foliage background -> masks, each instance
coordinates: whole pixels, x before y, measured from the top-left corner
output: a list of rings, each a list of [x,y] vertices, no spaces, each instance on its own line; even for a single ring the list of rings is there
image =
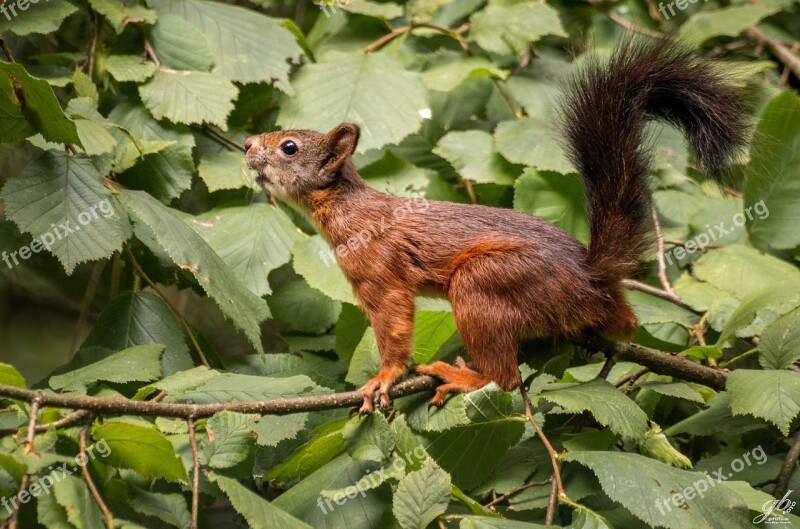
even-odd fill
[[[772,493],[797,429],[800,409],[800,194],[799,5],[788,0],[688,2],[673,15],[652,2],[423,0],[316,5],[309,2],[178,0],[48,0],[0,21],[6,61],[0,63],[0,251],[11,253],[105,199],[116,211],[14,266],[0,265],[0,383],[70,394],[202,403],[318,395],[354,389],[378,370],[375,339],[340,271],[320,256],[327,246],[304,218],[255,189],[237,147],[250,134],[281,128],[327,129],[347,119],[363,126],[357,162],[369,184],[392,193],[520,209],[557,223],[585,242],[588,236],[581,185],[561,151],[552,119],[561,84],[590,49],[604,55],[629,31],[647,40],[671,31],[703,55],[731,61],[723,66],[748,87],[754,108],[752,142],[724,188],[703,183],[679,134],[668,126],[652,126],[654,200],[670,260],[665,273],[684,306],[636,290],[629,293],[642,323],[636,342],[718,369],[731,369],[725,392],[655,373],[623,361],[599,379],[603,357],[581,355],[571,344],[532,343],[524,370],[538,418],[557,450],[567,450],[563,470],[567,497],[551,513],[560,527],[748,528]],[[260,418],[226,412],[196,423],[200,465],[200,526],[267,527],[536,527],[547,518],[552,469],[543,444],[522,414],[521,397],[492,387],[451,398],[442,410],[428,410],[425,394],[399,399],[392,414],[349,419],[345,409]],[[25,443],[31,403],[7,399],[0,413],[0,497],[14,496],[26,472],[34,482],[77,454],[82,430],[90,443],[107,440],[113,455],[90,463],[90,475],[118,527],[190,527],[192,454],[185,420],[106,416],[37,434],[32,449]],[[85,482],[77,474],[21,508],[20,527],[95,528],[107,523]],[[451,360],[462,350],[447,303],[422,299],[416,317],[414,361]],[[659,511],[656,503],[760,446],[769,456],[765,464],[749,466],[681,508]],[[763,200],[770,216],[752,218],[704,250],[675,259],[674,245],[694,238]],[[317,504],[420,447],[405,468],[369,482],[369,490],[324,513]],[[786,465],[790,498],[800,499],[796,455]],[[637,280],[662,288],[656,273],[655,252]],[[42,425],[68,415],[69,411],[45,407],[35,419]]]

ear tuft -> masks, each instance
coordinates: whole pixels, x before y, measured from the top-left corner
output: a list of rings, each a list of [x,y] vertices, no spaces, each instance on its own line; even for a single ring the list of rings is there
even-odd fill
[[[330,154],[330,158],[321,170],[322,172],[331,173],[335,173],[341,169],[347,159],[353,155],[357,146],[360,134],[360,129],[358,125],[351,123],[342,123],[331,130],[324,138],[324,142]]]

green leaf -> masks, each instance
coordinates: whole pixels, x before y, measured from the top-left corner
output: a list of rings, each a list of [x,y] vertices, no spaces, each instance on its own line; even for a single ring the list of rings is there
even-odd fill
[[[234,107],[234,101],[238,93],[238,88],[230,81],[220,74],[192,71],[172,71],[161,68],[146,84],[139,86],[139,93],[144,104],[156,119],[166,118],[175,123],[195,124],[210,123],[216,125],[227,131],[227,118]]]
[[[15,387],[26,388],[26,383],[24,377],[20,374],[14,366],[0,362],[0,384],[10,385]]]
[[[412,472],[402,478],[393,497],[393,512],[403,529],[423,529],[438,516],[445,512],[450,499],[451,481],[449,475],[440,468],[431,460],[427,460],[420,469]]]
[[[358,460],[370,460],[378,462],[384,461],[394,446],[394,438],[390,425],[384,416],[379,413],[373,413],[362,419],[355,418],[346,423],[342,431],[343,436],[346,442],[347,450],[351,457]]]
[[[686,433],[693,435],[707,436],[723,433],[729,433],[738,435],[750,430],[763,428],[767,425],[763,421],[747,416],[734,416],[730,408],[730,392],[722,392],[709,399],[709,407],[682,420],[665,429],[665,433],[670,436]]]
[[[181,529],[190,529],[191,525],[191,514],[186,504],[186,500],[182,494],[174,493],[160,493],[144,491],[133,487],[129,487],[130,501],[131,506],[137,511],[149,516],[155,517],[166,523]]]
[[[140,290],[136,292],[128,292],[124,293],[107,305],[81,347],[97,346],[117,351],[136,345],[153,344],[164,344],[164,352],[161,358],[161,373],[165,376],[194,367],[181,329],[169,307],[161,298],[152,292]]]
[[[699,10],[689,17],[680,27],[677,35],[684,41],[698,44],[716,36],[727,36],[734,37],[738,35],[744,30],[756,24],[762,19],[779,11],[792,3],[787,0],[765,0],[758,3],[730,6],[714,10]]]
[[[495,142],[497,151],[512,163],[527,165],[543,171],[552,171],[564,174],[577,172],[574,167],[567,159],[562,147],[557,140],[558,136],[551,121],[546,121],[542,118],[525,118],[523,119],[500,122],[495,131]],[[544,4],[536,4],[546,7]]]
[[[136,4],[129,6],[125,4],[122,0],[89,0],[91,7],[100,14],[107,18],[117,33],[122,33],[128,23],[140,23],[153,24],[156,19],[156,13],[152,10]]]
[[[722,290],[730,293],[739,299],[743,299],[746,295],[766,287],[781,284],[787,287],[800,286],[800,271],[797,267],[769,255],[765,255],[752,248],[741,245],[731,245],[718,249],[710,250],[696,262],[693,268],[693,272],[698,279],[705,281]]]
[[[38,519],[37,521],[49,529],[75,529],[75,526],[70,523],[66,509],[58,503],[55,494],[41,494],[37,499],[36,506]],[[68,493],[62,493],[65,497],[65,502],[68,498]],[[69,487],[69,485],[64,485],[64,487]]]
[[[637,385],[638,387],[656,392],[660,394],[670,396],[704,404],[705,400],[702,395],[688,384],[683,382],[668,382],[657,380],[648,380]]]
[[[349,303],[353,305],[357,304],[351,286],[336,262],[335,254],[322,237],[318,235],[311,237],[303,237],[293,245],[292,252],[294,259],[293,264],[296,271],[307,281],[309,285],[335,300]]]
[[[341,429],[335,429],[316,436],[310,441],[304,444],[266,475],[267,479],[282,482],[305,478],[328,463],[345,450],[345,443]]]
[[[767,326],[761,336],[758,346],[760,354],[759,359],[760,364],[766,369],[784,369],[800,359],[800,308],[786,314]]]
[[[389,20],[403,15],[403,9],[399,4],[388,2],[374,2],[367,0],[351,0],[353,1],[335,3],[335,5],[347,11],[371,17]],[[323,4],[321,5],[322,10],[327,13]],[[334,6],[329,5],[328,9]]]
[[[104,529],[106,525],[102,514],[86,484],[78,477],[71,475],[67,475],[56,481],[52,487],[57,503],[65,508],[69,523],[79,529]]]
[[[355,386],[360,386],[364,384],[379,372],[381,365],[376,336],[373,329],[369,326],[364,333],[360,341],[356,347],[351,358],[347,375],[344,379]]]
[[[730,393],[730,407],[735,415],[749,414],[759,418],[765,419],[778,427],[784,435],[788,435],[790,425],[800,410],[800,373],[787,370],[750,370],[740,369],[732,372],[728,377],[726,388]]]
[[[310,526],[287,513],[233,479],[212,472],[210,479],[218,485],[223,492],[227,495],[233,506],[246,520],[251,529],[272,529],[277,527],[292,529],[310,528]]]
[[[520,521],[501,518],[493,518],[486,516],[467,516],[462,518],[458,529],[545,529],[547,526]]]
[[[529,44],[538,40],[545,35],[568,36],[563,28],[557,11],[548,5],[531,1],[509,5],[499,5],[491,4],[471,17],[469,39],[475,41],[486,50],[505,55],[517,55],[524,51]]]
[[[507,79],[508,71],[500,68],[485,57],[466,56],[462,53],[447,50],[434,58],[422,74],[422,79],[426,87],[431,90],[446,92],[453,90],[464,81],[469,78],[488,76],[499,79]]]
[[[157,379],[161,376],[161,369],[160,358],[165,346],[158,344],[133,346],[92,364],[64,374],[51,377],[49,381],[50,387],[57,390],[78,391],[84,390],[88,386],[98,381],[106,381],[118,383],[135,382],[144,382]]]
[[[431,362],[443,345],[449,341],[458,331],[452,312],[436,312],[419,310],[415,313],[414,326],[414,348],[413,359],[415,364],[422,364]]]
[[[257,434],[257,444],[263,446],[268,446],[275,447],[282,441],[295,438],[299,432],[303,430],[308,419],[308,413],[296,413],[294,414],[281,416],[271,415],[267,415],[260,418],[257,423],[251,425],[250,429]]]
[[[623,437],[636,440],[642,440],[647,428],[647,415],[633,401],[607,381],[603,379],[596,379],[586,383],[565,385],[557,384],[544,388],[540,398],[556,403],[569,413],[581,413],[588,410],[598,422],[609,427],[613,431]]]
[[[203,382],[197,385],[189,384],[184,385],[178,390],[174,390],[165,397],[165,402],[184,402],[201,404],[206,403],[257,401],[279,399],[292,397],[328,394],[331,390],[318,386],[311,379],[304,375],[287,376],[282,378],[246,375],[231,373],[224,373],[212,377],[206,376],[202,377]]]
[[[333,499],[320,499],[322,491],[343,489],[358,483],[368,470],[375,471],[378,467],[377,463],[366,461],[355,461],[345,453],[321,467],[277,498],[272,504],[307,522],[315,528],[368,527],[383,527],[382,518],[391,500],[385,485],[373,490],[360,492],[350,497],[340,496],[338,502]]]
[[[728,319],[718,340],[716,346],[721,348],[736,336],[745,337],[761,334],[765,326],[775,320],[779,316],[792,310],[800,305],[800,286],[792,285],[780,285],[776,284],[753,292],[745,297]]]
[[[227,189],[236,189],[252,186],[252,181],[247,170],[245,157],[241,153],[227,150],[217,153],[203,155],[198,166],[198,174],[211,192]]]
[[[463,179],[471,180],[477,183],[492,183],[500,185],[513,185],[516,174],[514,167],[498,154],[495,150],[493,137],[488,133],[478,130],[450,132],[440,139],[433,152],[447,160]]]
[[[201,464],[220,469],[232,467],[248,458],[255,444],[255,440],[247,426],[256,417],[239,413],[224,411],[213,415],[206,423],[206,430],[208,437],[208,442],[204,443],[199,453]]]
[[[739,497],[727,490],[709,484],[710,477],[703,473],[677,469],[660,462],[635,454],[615,452],[575,452],[567,455],[565,460],[577,462],[591,469],[599,479],[602,489],[612,500],[621,504],[636,517],[652,527],[660,526],[670,529],[725,529],[752,528],[751,518],[746,507]],[[673,494],[682,494],[677,499],[673,499]],[[697,493],[703,489],[703,497]]]
[[[161,15],[152,30],[152,45],[162,64],[170,68],[181,70],[194,70],[204,72],[210,70],[213,64],[213,59],[209,43],[204,34],[196,27],[177,15],[166,13]]]
[[[146,153],[143,158],[139,159],[143,155],[131,139],[119,131],[112,131],[119,141],[115,154],[115,166],[117,171],[126,171],[119,176],[121,182],[130,188],[144,190],[164,202],[169,203],[190,187],[195,168],[192,156],[192,150],[195,144],[194,138],[187,126],[174,126],[156,121],[143,106],[123,103],[114,108],[109,115],[109,119],[123,127],[141,143],[160,145],[155,151]],[[168,145],[163,142],[173,142]]]
[[[124,82],[135,82],[140,83],[145,81],[151,77],[155,72],[157,68],[154,63],[143,60],[141,56],[137,55],[111,55],[106,60],[105,65],[106,69],[117,81]]]
[[[456,426],[441,433],[426,432],[419,435],[425,440],[425,449],[443,469],[451,474],[454,484],[465,490],[473,488],[482,482],[487,477],[509,448],[518,442],[525,429],[524,418],[513,413],[511,395],[501,390],[496,384],[492,383],[481,389],[466,394],[463,400],[466,413],[471,422],[467,424]]]
[[[190,217],[185,219],[188,225],[203,238],[228,266],[234,274],[248,289],[259,297],[271,293],[268,277],[271,271],[287,263],[291,258],[291,247],[302,238],[296,227],[283,211],[276,207],[268,204],[259,203],[248,206],[224,208],[212,210],[197,217]],[[311,320],[305,324],[315,324]]]
[[[326,61],[306,65],[298,71],[293,82],[297,94],[282,103],[277,123],[284,128],[305,128],[325,132],[343,122],[355,122],[361,126],[361,135],[357,152],[363,152],[399,142],[405,137],[418,130],[424,118],[430,116],[425,88],[418,73],[404,70],[402,64],[381,54],[367,54],[341,55],[326,56]]]
[[[382,192],[396,196],[413,197],[423,197],[429,184],[429,180],[424,171],[408,162],[399,158],[390,151],[379,160],[359,170],[360,174],[370,186]]]
[[[334,325],[338,318],[341,311],[341,303],[333,300],[317,290],[312,288],[303,280],[296,280],[285,284],[269,298],[268,302],[274,318],[289,323],[294,330],[314,334],[321,334]]]
[[[538,172],[533,169],[528,169],[517,179],[514,185],[514,208],[540,217],[564,229],[581,241],[585,243],[589,241],[589,229],[585,211],[585,201],[583,184],[575,174],[562,174],[550,172]]]
[[[56,143],[78,144],[79,140],[75,124],[66,117],[51,87],[46,81],[30,76],[20,64],[11,64],[0,61],[0,70],[6,75],[0,75],[0,100],[4,100],[0,108],[0,122],[11,120],[11,127],[8,132],[0,132],[0,141],[14,141],[38,132],[47,140]],[[12,87],[12,83],[7,80],[11,77],[15,78],[25,99],[24,104],[17,100],[17,96]],[[22,127],[21,116],[27,121],[28,127]]]
[[[84,152],[92,157],[112,152],[118,142],[108,129],[114,125],[108,121],[97,111],[94,101],[87,97],[72,99],[67,106],[66,112],[75,123],[80,141]]]
[[[179,15],[198,28],[208,41],[215,66],[212,72],[233,81],[244,83],[272,82],[285,93],[293,93],[288,78],[292,63],[296,63],[301,55],[301,49],[295,41],[295,37],[276,20],[250,9],[204,0],[187,0],[179,2],[168,0],[152,0],[151,4],[160,11]]]
[[[44,248],[56,255],[69,275],[80,262],[105,258],[122,249],[122,244],[127,237],[127,222],[122,217],[91,160],[83,155],[70,156],[60,151],[48,151],[42,157],[28,165],[19,177],[8,180],[2,191],[7,216],[19,226],[20,230],[30,233],[36,240],[31,244],[30,251],[39,242],[37,252]],[[26,257],[22,248],[18,254],[24,259],[30,256],[30,252]]]
[[[20,36],[25,36],[34,33],[44,35],[56,32],[66,18],[78,10],[76,6],[65,0],[31,0],[27,2],[7,2],[3,17],[0,17],[0,33],[10,32]]]
[[[107,443],[110,450],[105,460],[111,465],[134,470],[146,479],[161,478],[171,481],[188,482],[186,472],[181,461],[175,453],[171,444],[163,435],[153,428],[118,422],[109,422],[104,424],[93,426],[92,435],[97,442],[103,440]]]
[[[145,193],[137,191],[123,191],[120,196],[123,202],[133,213],[139,222],[143,223],[154,233],[156,240],[177,266],[192,273],[200,286],[217,304],[222,312],[237,328],[241,329],[257,351],[263,352],[260,336],[259,323],[269,317],[269,310],[265,302],[246,288],[219,256],[208,246],[206,242],[181,220],[172,210]]]
[[[796,228],[800,220],[800,202],[795,199],[800,189],[800,98],[792,91],[785,91],[771,101],[762,113],[751,145],[750,160],[746,170],[744,190],[745,205],[754,210],[751,219],[748,215],[748,230],[754,244],[760,247],[770,246],[779,249],[790,249],[800,244],[800,231]],[[747,5],[742,7],[759,7]]]

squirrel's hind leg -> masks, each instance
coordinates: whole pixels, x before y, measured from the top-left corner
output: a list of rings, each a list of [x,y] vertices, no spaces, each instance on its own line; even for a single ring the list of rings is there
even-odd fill
[[[450,393],[462,393],[471,391],[479,388],[492,381],[477,371],[468,367],[461,357],[457,357],[454,367],[442,361],[438,361],[428,365],[418,365],[413,369],[417,374],[433,376],[445,382],[437,387],[435,396],[431,400],[431,405],[439,407],[443,405],[446,397]]]

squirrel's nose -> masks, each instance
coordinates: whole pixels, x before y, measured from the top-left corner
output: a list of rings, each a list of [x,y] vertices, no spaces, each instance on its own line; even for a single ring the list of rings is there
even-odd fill
[[[245,152],[249,151],[250,147],[253,145],[254,141],[253,137],[248,137],[245,142],[244,144]]]

